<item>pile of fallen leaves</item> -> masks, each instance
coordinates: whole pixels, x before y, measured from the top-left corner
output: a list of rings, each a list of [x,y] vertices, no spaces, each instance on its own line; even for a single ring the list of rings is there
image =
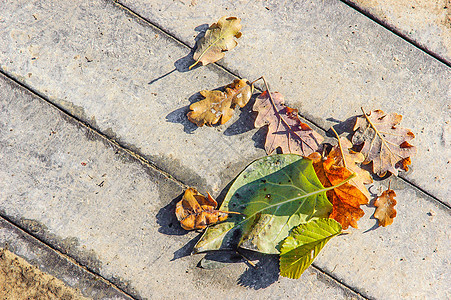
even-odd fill
[[[372,163],[372,174],[383,178],[388,173],[397,176],[400,169],[406,171],[416,150],[409,142],[415,137],[410,130],[398,126],[403,116],[393,113],[387,114],[380,110],[375,110],[356,117],[352,138],[340,137],[332,127],[337,139],[336,145],[326,152],[323,136],[301,121],[296,110],[285,105],[283,95],[277,92],[271,93],[264,78],[258,78],[264,80],[266,88],[256,99],[252,109],[258,113],[254,124],[256,128],[267,126],[265,150],[268,155],[253,162],[240,173],[231,186],[220,208],[210,194],[205,197],[192,188],[188,188],[176,208],[176,216],[185,230],[206,229],[194,248],[194,253],[216,250],[234,250],[241,248],[268,254],[280,254],[280,275],[297,279],[313,261],[325,244],[333,237],[339,235],[350,226],[357,229],[357,222],[365,213],[359,206],[368,204],[371,197],[366,186],[372,183],[372,175],[361,166]],[[254,83],[244,79],[237,79],[220,91],[200,91],[203,99],[191,105],[187,118],[198,126],[224,124],[232,117],[236,106],[244,107],[252,97]],[[196,61],[192,67],[200,63],[204,65],[220,60],[226,51],[235,47],[237,43],[235,39],[241,36],[240,18],[223,18],[209,28],[203,38],[199,40],[194,57]],[[389,188],[373,202],[376,208],[374,216],[382,227],[392,224],[396,214],[395,192]]]

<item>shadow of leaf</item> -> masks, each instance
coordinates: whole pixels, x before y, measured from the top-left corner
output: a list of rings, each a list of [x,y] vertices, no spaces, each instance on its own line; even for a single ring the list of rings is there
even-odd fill
[[[195,28],[194,30],[200,33],[195,37],[195,41],[197,42],[199,40],[203,37],[204,37],[205,33],[209,27],[209,25],[205,23],[205,24],[200,25]]]
[[[189,105],[182,107],[175,110],[170,113],[166,116],[166,121],[168,122],[175,123],[179,123],[183,125],[184,127],[184,132],[190,134],[191,134],[199,127],[193,123],[189,121],[187,117],[187,113],[190,111],[189,106]],[[191,105],[193,103],[200,100],[202,97],[199,92],[198,92],[189,97],[188,101],[189,101]]]
[[[256,290],[262,289],[268,287],[279,279],[279,260],[277,255],[264,255],[262,254],[255,268],[254,267],[250,267],[239,277],[238,282],[239,285],[252,288]]]
[[[340,135],[343,133],[347,133],[347,137],[350,141],[354,132],[353,128],[356,121],[357,116],[353,116],[343,121],[341,121],[333,118],[329,118],[326,120],[333,122],[337,123],[337,124],[333,126],[337,133]],[[331,129],[329,129],[326,133],[328,136],[336,138],[335,134],[333,133]]]
[[[221,268],[233,263],[238,263],[242,262],[242,257],[237,253],[233,251],[213,251],[206,254],[199,262],[198,267],[211,270]]]
[[[182,193],[168,204],[164,207],[160,209],[156,216],[157,224],[160,225],[158,232],[168,235],[184,235],[189,232],[181,228],[179,221],[176,219],[175,210],[176,203],[182,199],[183,193]]]
[[[374,217],[374,215],[376,208],[374,204],[380,194],[378,190],[374,191],[375,187],[374,185],[368,189],[370,193],[372,198],[366,206],[369,207],[374,208],[374,209],[370,218],[368,219],[373,220],[375,220],[375,224],[370,228],[364,231],[363,233],[367,233],[368,232],[373,231],[379,228],[379,223],[378,219]]]
[[[171,260],[172,261],[183,257],[190,256],[196,243],[198,242],[202,235],[202,233],[199,233],[198,235],[187,243],[181,248],[175,251]]]
[[[190,53],[174,62],[174,69],[149,81],[148,84],[150,85],[170,75],[176,71],[183,73],[186,72],[190,71],[189,68],[195,61],[193,58],[193,55],[195,51],[195,47],[191,49]],[[202,38],[205,34],[205,31],[209,28],[208,24],[204,24],[196,27],[195,30],[199,32],[195,39],[197,45],[197,41]]]
[[[251,98],[245,106],[241,109],[237,106],[235,114],[240,110],[239,118],[225,130],[223,134],[227,136],[231,136],[241,134],[249,131],[255,128],[254,123],[257,113],[252,111],[252,108],[255,102],[257,94],[253,94]]]

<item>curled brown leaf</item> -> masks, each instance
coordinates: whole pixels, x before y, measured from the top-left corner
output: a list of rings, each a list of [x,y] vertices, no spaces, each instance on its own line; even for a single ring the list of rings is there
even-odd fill
[[[233,116],[236,105],[243,107],[247,104],[252,95],[253,90],[253,86],[247,79],[235,79],[233,82],[225,87],[225,91],[214,90],[214,91],[203,90],[199,92],[206,99],[203,99],[190,105],[190,112],[188,112],[187,116],[190,121],[201,127],[205,124],[210,126],[219,122],[223,124],[227,122]]]

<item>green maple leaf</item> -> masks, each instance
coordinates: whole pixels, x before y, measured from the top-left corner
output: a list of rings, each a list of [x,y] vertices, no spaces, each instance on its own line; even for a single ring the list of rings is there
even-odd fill
[[[340,224],[332,219],[324,218],[310,221],[293,229],[289,236],[281,243],[280,260],[280,274],[285,277],[296,279],[300,277],[303,272],[307,269],[319,253],[320,251],[331,238],[341,233],[342,228]]]

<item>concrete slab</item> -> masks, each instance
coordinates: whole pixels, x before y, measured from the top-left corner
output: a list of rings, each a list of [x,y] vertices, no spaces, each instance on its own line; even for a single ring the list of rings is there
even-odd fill
[[[404,0],[399,1],[381,0],[343,0],[352,4],[375,18],[390,28],[398,32],[436,55],[451,64],[451,2],[448,0],[418,0],[414,1]]]
[[[0,24],[0,66],[6,72],[44,95],[71,114],[123,144],[140,153],[177,178],[188,184],[206,188],[214,192],[220,191],[234,175],[252,159],[264,155],[264,150],[255,148],[252,140],[253,132],[247,127],[238,129],[239,133],[225,133],[226,127],[197,129],[186,117],[190,101],[196,101],[198,90],[218,88],[233,81],[233,77],[214,66],[186,73],[190,62],[189,49],[107,1],[96,0],[88,3],[76,3],[72,1],[43,1],[32,3],[25,1],[14,1],[4,7],[9,13],[4,15]],[[238,121],[238,115],[230,123]]]
[[[137,299],[200,299],[295,298],[301,295],[308,295],[313,299],[331,299],[360,298],[356,294],[313,267],[298,281],[279,278],[277,258],[267,257],[260,262],[260,269],[247,268],[244,263],[235,264],[219,271],[210,271],[196,267],[202,255],[189,256],[198,234],[194,232],[188,233],[179,227],[175,218],[174,207],[182,191],[181,186],[126,153],[40,99],[1,76],[0,81],[0,110],[1,114],[0,143],[0,181],[5,183],[0,190],[1,214],[39,238],[115,284]],[[19,237],[7,235],[3,239],[11,240],[20,255],[27,256],[27,251],[19,247]],[[44,256],[40,263],[48,268],[60,268]]]
[[[449,167],[450,127],[450,111],[448,105],[451,98],[451,70],[446,66],[338,0],[318,1],[212,1],[121,0],[120,2],[193,48],[196,35],[223,15],[242,17],[243,33],[238,46],[218,63],[237,75],[253,80],[264,74],[274,90],[283,93],[289,104],[300,109],[300,113],[326,130],[331,126],[360,113],[362,105],[366,110],[381,109],[387,112],[396,112],[404,116],[402,126],[412,129],[416,136],[413,143],[418,146],[418,154],[413,160],[413,171],[403,177],[450,205],[449,193],[443,188],[451,174]]]
[[[52,249],[2,218],[0,218],[0,248],[6,248],[13,253],[23,258],[32,265],[38,267],[40,271],[44,272],[51,275],[64,282],[66,285],[78,290],[86,297],[93,299],[133,299],[117,289],[101,278],[92,274]]]

